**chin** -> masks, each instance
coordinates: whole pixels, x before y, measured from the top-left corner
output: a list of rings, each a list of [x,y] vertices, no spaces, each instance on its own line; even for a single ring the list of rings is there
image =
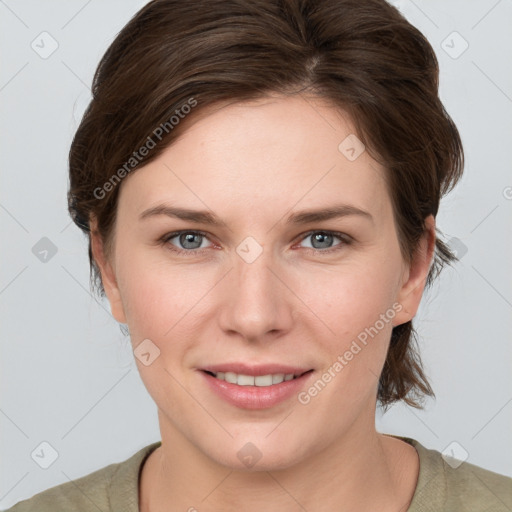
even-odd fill
[[[229,446],[224,446],[222,450],[218,451],[218,446],[212,451],[205,452],[217,463],[231,470],[246,472],[279,471],[287,469],[301,462],[307,456],[304,445],[298,442],[295,447],[292,442],[285,446],[281,445],[277,446],[273,443],[269,443],[264,436],[261,438],[247,438],[235,440],[231,440]]]

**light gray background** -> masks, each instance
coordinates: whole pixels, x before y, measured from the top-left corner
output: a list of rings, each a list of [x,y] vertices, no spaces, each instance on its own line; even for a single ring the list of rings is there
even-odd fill
[[[98,303],[89,293],[86,240],[67,216],[67,154],[72,137],[90,97],[89,88],[96,64],[114,37],[145,0],[31,1],[0,0],[0,36],[2,55],[0,74],[0,103],[2,123],[0,217],[2,243],[0,273],[1,337],[1,439],[0,510],[50,487],[84,475],[113,462],[124,460],[147,444],[160,439],[155,406],[140,380],[129,343],[110,314],[107,302]],[[425,297],[416,320],[423,360],[438,400],[428,401],[424,412],[397,404],[384,415],[377,413],[377,430],[412,437],[428,447],[443,451],[454,441],[469,453],[467,461],[512,477],[512,345],[511,228],[512,198],[511,149],[512,121],[512,2],[508,0],[406,0],[392,2],[431,40],[441,65],[441,98],[461,131],[467,158],[465,176],[453,193],[443,200],[437,223],[463,258],[454,269],[446,269],[438,285]],[[54,447],[59,457],[48,469],[42,469],[30,455],[44,440]],[[31,249],[45,236],[57,247],[57,253],[41,262]],[[58,44],[56,52],[43,59],[30,45],[52,49],[47,31]],[[459,57],[464,42],[455,31],[470,45]]]

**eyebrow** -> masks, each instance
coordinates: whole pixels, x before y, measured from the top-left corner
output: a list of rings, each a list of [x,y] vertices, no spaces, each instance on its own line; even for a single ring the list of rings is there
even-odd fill
[[[286,225],[299,225],[323,221],[335,218],[350,216],[360,216],[369,220],[373,223],[374,219],[369,212],[356,207],[352,205],[340,204],[321,209],[301,211],[288,216],[285,222]],[[160,215],[176,218],[199,224],[206,224],[216,226],[220,226],[224,224],[217,216],[208,211],[193,210],[170,206],[165,204],[161,204],[143,211],[139,216],[139,220],[143,220]]]

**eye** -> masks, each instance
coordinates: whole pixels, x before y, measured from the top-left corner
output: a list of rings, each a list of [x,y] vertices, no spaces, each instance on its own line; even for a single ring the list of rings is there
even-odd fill
[[[180,231],[164,235],[161,239],[162,244],[168,244],[170,249],[175,252],[182,254],[191,254],[195,252],[201,252],[197,249],[204,249],[203,243],[207,236],[206,232],[198,231]],[[176,239],[176,244],[179,244],[178,248],[172,241],[172,240]]]
[[[301,240],[311,240],[311,244],[309,248],[316,252],[328,253],[342,249],[345,246],[350,244],[351,240],[349,236],[343,233],[328,231],[311,231],[304,236]],[[340,240],[341,242],[332,246],[334,239]]]

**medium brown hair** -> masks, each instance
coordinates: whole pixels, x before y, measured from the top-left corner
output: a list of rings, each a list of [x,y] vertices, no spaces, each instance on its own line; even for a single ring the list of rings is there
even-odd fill
[[[381,0],[153,0],[140,10],[117,36],[100,61],[93,80],[92,99],[77,130],[69,152],[70,191],[68,195],[69,211],[74,221],[88,236],[92,286],[104,296],[100,273],[91,251],[90,220],[93,215],[107,255],[111,250],[121,178],[156,158],[183,131],[194,116],[211,106],[263,98],[271,94],[311,94],[348,113],[369,154],[386,168],[386,185],[391,198],[402,257],[409,263],[426,228],[425,217],[437,214],[440,198],[452,188],[463,173],[463,150],[458,131],[438,98],[438,62],[428,40],[393,7]],[[422,369],[412,321],[394,327],[379,384],[377,399],[384,408],[400,400],[420,409],[423,396],[435,396]],[[458,259],[437,235],[435,255],[425,286],[429,287],[444,265]],[[143,158],[138,150],[151,144],[151,148]],[[196,102],[192,112],[185,116],[191,102]]]

